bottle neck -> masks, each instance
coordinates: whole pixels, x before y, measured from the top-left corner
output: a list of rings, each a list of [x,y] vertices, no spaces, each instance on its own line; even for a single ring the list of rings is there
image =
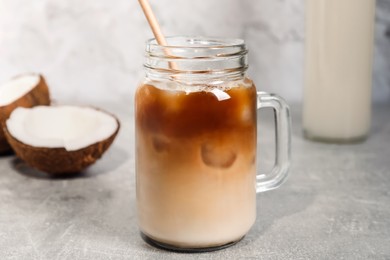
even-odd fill
[[[168,46],[164,46],[158,45],[154,39],[148,41],[145,52],[146,58],[144,65],[147,79],[155,81],[172,81],[187,85],[216,85],[238,80],[245,78],[247,67],[248,69],[247,56],[248,52],[243,40],[219,39],[214,39],[198,37],[167,37]]]

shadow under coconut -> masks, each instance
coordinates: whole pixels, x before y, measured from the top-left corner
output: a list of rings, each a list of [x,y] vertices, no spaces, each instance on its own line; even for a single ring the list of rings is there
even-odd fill
[[[14,156],[15,154],[13,150],[9,150],[11,151],[5,151],[7,152],[0,153],[0,158]]]
[[[15,157],[11,162],[12,168],[17,172],[28,177],[30,177],[40,179],[60,179],[58,180],[77,178],[83,177],[84,174],[82,173],[83,172],[70,175],[66,175],[54,176],[51,175],[31,167],[21,159],[17,157]]]
[[[94,164],[90,166],[83,171],[76,173],[57,175],[52,175],[39,170],[29,166],[26,162],[21,159],[17,157],[11,160],[11,165],[14,170],[19,173],[26,176],[33,178],[41,179],[60,180],[80,178],[88,178],[96,176],[102,174],[108,173],[113,171],[123,164],[124,164],[128,157],[128,155],[125,150],[115,146],[113,146]]]

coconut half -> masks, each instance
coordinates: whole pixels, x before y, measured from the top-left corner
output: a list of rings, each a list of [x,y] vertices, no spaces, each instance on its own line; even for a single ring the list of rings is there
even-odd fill
[[[28,74],[22,75],[13,78],[7,82],[0,86],[0,125],[3,125],[10,115],[15,108],[20,107],[33,107],[39,105],[50,105],[50,97],[48,87],[44,79],[41,75],[37,74]],[[0,127],[0,154],[6,153],[10,151],[11,149],[5,137],[2,127]]]
[[[11,114],[5,124],[4,131],[7,139],[18,157],[22,159],[31,166],[47,173],[52,174],[60,175],[80,172],[100,158],[113,142],[119,130],[120,126],[119,120],[112,115],[97,109],[88,107],[70,106],[38,106],[31,108],[16,108]]]

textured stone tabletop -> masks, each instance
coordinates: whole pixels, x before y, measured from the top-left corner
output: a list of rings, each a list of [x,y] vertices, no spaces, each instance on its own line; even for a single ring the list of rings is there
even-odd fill
[[[301,134],[301,120],[299,106],[293,106],[293,162],[289,179],[280,189],[260,194],[257,201],[257,221],[247,236],[235,246],[217,252],[198,254],[177,254],[153,248],[143,242],[137,227],[135,209],[134,132],[131,104],[101,104],[102,108],[117,114],[122,123],[120,134],[110,149],[100,161],[79,177],[64,179],[49,179],[44,174],[30,169],[24,163],[12,156],[0,157],[0,259],[242,259],[390,259],[390,106],[379,106],[374,109],[371,137],[364,143],[352,145],[330,145],[305,141]],[[273,164],[273,126],[271,114],[263,111],[260,115],[259,141],[260,167],[264,170]]]

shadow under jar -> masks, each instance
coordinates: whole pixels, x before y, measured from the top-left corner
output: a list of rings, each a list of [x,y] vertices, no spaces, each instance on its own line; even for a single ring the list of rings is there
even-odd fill
[[[277,188],[285,179],[289,165],[290,147],[290,121],[288,107],[282,99],[274,95],[255,91],[256,87],[250,79],[246,77],[247,63],[247,50],[243,40],[215,39],[196,37],[168,37],[168,46],[159,46],[154,39],[147,42],[145,67],[146,77],[136,91],[135,104],[136,142],[136,181],[138,222],[144,239],[150,244],[167,249],[186,251],[208,251],[222,248],[237,242],[247,233],[255,221],[256,215],[256,192]],[[273,107],[276,115],[276,163],[272,172],[265,175],[256,175],[257,111],[259,107]]]

